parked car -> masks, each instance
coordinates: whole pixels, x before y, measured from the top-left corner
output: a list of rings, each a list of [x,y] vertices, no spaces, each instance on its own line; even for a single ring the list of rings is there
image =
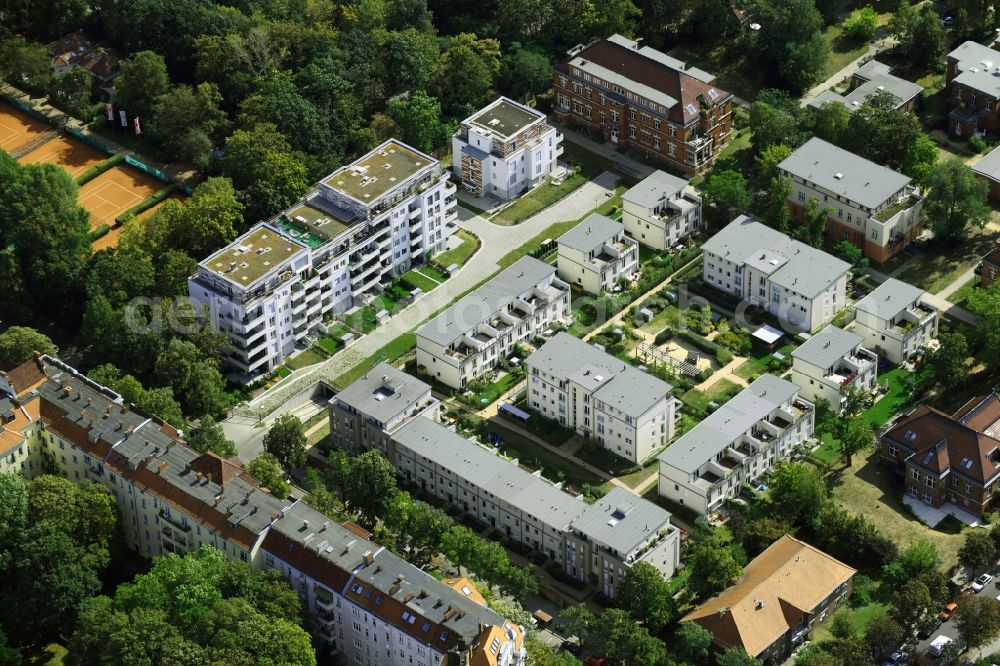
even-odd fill
[[[940,656],[942,653],[945,646],[952,642],[952,638],[942,635],[940,635],[933,640],[928,649],[928,653],[933,656]]]
[[[942,623],[940,616],[935,616],[921,626],[917,633],[917,637],[921,640],[927,640]]]
[[[904,662],[905,654],[901,652],[897,651],[892,653],[887,659],[882,666],[896,666]]]
[[[943,25],[948,26],[952,26],[955,22],[955,14],[954,10],[949,10],[942,16],[942,21]]]
[[[948,621],[953,616],[955,611],[957,608],[957,603],[953,602],[949,602],[939,614],[938,616],[941,621]]]
[[[993,580],[993,576],[984,572],[971,586],[972,590],[977,593],[979,592],[987,585]]]

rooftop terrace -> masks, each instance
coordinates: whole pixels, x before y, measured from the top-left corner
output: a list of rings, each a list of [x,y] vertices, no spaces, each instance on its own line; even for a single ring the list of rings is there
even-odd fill
[[[394,140],[390,140],[349,165],[342,167],[321,181],[323,185],[365,204],[373,203],[394,188],[436,162],[433,158],[422,154]]]
[[[471,124],[493,132],[503,138],[509,138],[543,116],[539,113],[531,111],[502,97],[498,102],[494,103],[471,118]]]
[[[305,245],[289,239],[268,225],[260,225],[202,262],[203,266],[222,277],[247,288],[279,265],[305,249]]]
[[[314,249],[334,238],[352,225],[354,221],[346,222],[329,213],[307,203],[301,203],[286,211],[282,217],[276,222],[276,226],[289,236],[308,245]]]

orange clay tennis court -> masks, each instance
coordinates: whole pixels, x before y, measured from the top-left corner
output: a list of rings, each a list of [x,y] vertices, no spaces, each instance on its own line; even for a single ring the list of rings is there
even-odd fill
[[[50,129],[46,124],[35,119],[7,104],[0,104],[0,148],[9,153],[26,144]]]
[[[71,176],[75,178],[87,170],[106,159],[108,156],[76,139],[59,136],[51,139],[34,150],[19,158],[19,162],[24,164],[45,163],[52,163],[63,167]]]
[[[114,225],[116,217],[150,197],[166,185],[134,168],[120,166],[115,166],[81,187],[78,203],[91,213],[91,228],[98,228],[105,224]]]

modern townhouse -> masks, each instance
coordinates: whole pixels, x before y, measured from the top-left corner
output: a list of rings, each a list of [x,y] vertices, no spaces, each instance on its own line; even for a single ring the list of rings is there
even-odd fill
[[[799,396],[800,389],[793,383],[769,374],[764,374],[681,437],[659,456],[658,492],[661,496],[681,504],[702,515],[710,514],[723,504],[725,499],[737,496],[745,484],[753,484],[813,434],[814,422],[814,406]]]
[[[923,90],[922,86],[890,74],[891,67],[875,60],[871,60],[859,68],[852,76],[849,90],[843,95],[828,89],[807,104],[810,109],[819,110],[828,102],[843,104],[851,113],[858,108],[873,94],[884,91],[893,95],[898,101],[895,108],[905,111],[913,111],[916,99]]]
[[[654,249],[664,251],[673,247],[684,238],[700,228],[702,217],[702,201],[687,181],[658,170],[653,173],[625,192],[622,197],[622,220],[629,235],[641,244]]]
[[[947,510],[955,507],[979,515],[995,509],[1000,495],[1000,397],[995,393],[974,398],[950,415],[927,405],[921,405],[899,420],[880,437],[880,458],[902,481],[910,498]]]
[[[747,216],[740,216],[703,244],[703,280],[707,285],[761,308],[779,318],[786,327],[815,332],[830,321],[847,304],[846,285],[850,265],[831,255],[787,236]]]
[[[1000,132],[1000,54],[997,50],[972,41],[966,41],[947,55],[945,94],[951,105],[948,120],[950,134],[967,139],[976,133],[981,134]]]
[[[741,647],[747,654],[765,664],[779,664],[786,660],[796,648],[808,639],[812,629],[827,618],[850,595],[856,571],[827,554],[786,534],[750,562],[739,582],[699,606],[683,618],[681,622],[695,622],[713,635],[712,648],[719,652]]]
[[[614,290],[619,286],[619,281],[629,281],[639,271],[639,251],[637,242],[625,234],[625,227],[619,222],[595,213],[591,215],[557,239],[558,252],[557,274],[560,279],[578,287],[584,292],[595,295]]]
[[[268,222],[256,226],[231,244],[202,261],[188,283],[189,297],[207,313],[215,329],[228,335],[231,343],[222,360],[246,380],[274,369],[313,335],[325,332],[324,319],[370,302],[395,277],[426,260],[430,253],[442,249],[457,217],[456,186],[449,183],[437,160],[391,139],[353,163],[342,167],[316,185],[301,201]]]
[[[909,177],[865,159],[818,138],[812,138],[778,165],[779,175],[789,180],[788,206],[794,220],[804,222],[807,203],[815,199],[820,209],[827,209],[827,236],[835,242],[846,240],[863,250],[866,257],[876,262],[883,262],[898,254],[923,231],[921,215],[923,198]]]
[[[937,309],[925,301],[923,290],[891,277],[855,305],[855,332],[863,337],[865,347],[896,364],[901,364],[919,353],[929,342],[937,337],[939,321],[939,313]]]
[[[987,155],[982,157],[975,163],[971,165],[972,172],[987,184],[988,188],[988,197],[994,201],[1000,201],[1000,147],[992,149]]]
[[[828,326],[791,352],[793,359],[791,381],[799,387],[801,396],[814,403],[819,399],[827,400],[834,414],[840,414],[845,406],[850,387],[870,394],[876,387],[878,356],[862,346],[863,338],[856,334],[834,326]]]
[[[702,174],[710,168],[719,152],[731,137],[733,95],[717,87],[714,76],[634,40],[615,34],[608,38],[572,48],[565,59],[554,67],[553,81],[555,92],[554,112],[557,119],[600,135],[607,141],[690,174]]]
[[[509,353],[514,346],[543,332],[553,323],[566,321],[571,315],[569,285],[556,277],[556,268],[533,257],[523,257],[482,286],[462,298],[445,311],[419,327],[416,332],[416,360],[418,372],[455,389],[462,389],[494,369]]]
[[[508,538],[541,553],[558,564],[568,577],[597,585],[605,596],[612,599],[628,568],[640,561],[653,565],[668,579],[679,565],[679,531],[671,525],[669,512],[623,489],[616,488],[592,505],[563,491],[558,487],[472,440],[468,440],[441,424],[425,418],[414,418],[394,434],[393,461],[402,479],[499,531]]]
[[[671,395],[672,385],[564,332],[560,332],[525,359],[528,406],[542,415],[573,429],[617,455],[637,463],[643,462],[672,439],[679,410],[677,399]]]
[[[352,454],[358,454],[377,447],[385,456],[390,456],[390,440],[393,433],[415,415],[425,414],[430,418],[436,418],[440,403],[431,393],[431,386],[387,363],[381,363],[363,376],[335,395],[329,402],[329,412],[332,444]]]
[[[548,124],[545,114],[505,97],[501,97],[462,121],[452,139],[453,172],[467,190],[479,197],[492,197],[506,202],[541,182],[554,170],[562,151],[562,134]]]
[[[15,471],[29,478],[42,473],[54,462],[69,480],[102,483],[114,496],[127,545],[144,557],[193,552],[205,545],[215,547],[230,559],[280,570],[303,598],[306,608],[317,613],[316,634],[326,649],[351,666],[463,663],[520,666],[524,663],[523,631],[454,586],[442,583],[369,541],[366,531],[350,523],[343,525],[301,503],[274,497],[238,461],[189,449],[180,432],[158,418],[125,404],[121,396],[56,359],[39,356],[0,377],[0,472]]]

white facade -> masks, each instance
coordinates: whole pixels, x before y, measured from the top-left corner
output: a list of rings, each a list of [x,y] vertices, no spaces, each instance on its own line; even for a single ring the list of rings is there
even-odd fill
[[[424,262],[430,252],[440,250],[453,230],[457,212],[454,185],[448,182],[437,161],[392,139],[365,156],[324,179],[302,201],[265,224],[258,225],[229,245],[200,262],[196,274],[189,279],[189,295],[198,307],[206,309],[215,329],[228,334],[232,344],[223,361],[247,379],[273,370],[299,347],[305,346],[309,337],[325,331],[321,322],[325,315],[337,315],[367,302],[397,276]]]
[[[528,358],[525,363],[528,380],[528,404],[531,409],[598,442],[601,446],[626,459],[638,463],[647,459],[672,439],[677,411],[677,401],[671,394],[672,387],[667,383],[619,360],[567,333],[559,333]]]
[[[462,298],[447,310],[416,330],[416,359],[418,371],[452,388],[461,389],[494,369],[515,345],[540,333],[553,323],[567,321],[571,315],[569,286],[555,276],[556,268],[531,257],[524,257],[497,275],[489,282]]]
[[[638,184],[624,193],[622,199],[622,220],[628,234],[641,244],[654,249],[664,251],[671,248],[702,225],[702,200],[685,181],[662,171],[656,171]]]
[[[639,272],[639,250],[636,241],[626,236],[624,225],[599,214],[593,214],[558,239],[557,275],[563,280],[578,287],[587,293],[598,295],[604,292],[617,290],[619,281],[629,279]]]
[[[563,150],[561,146],[562,136],[556,129],[547,124],[545,115],[505,97],[501,97],[462,122],[452,140],[453,162],[452,170],[464,187],[478,196],[491,196],[504,201],[510,200],[540,182],[552,172]]]
[[[762,308],[778,318],[788,327],[808,331],[817,331],[847,305],[846,286],[850,265],[826,253],[795,240],[748,217],[740,216],[703,245],[703,279],[706,284]]]
[[[799,397],[798,386],[772,375],[765,374],[681,437],[660,456],[658,491],[661,496],[685,506],[702,515],[712,513],[727,499],[739,494],[744,484],[752,484],[762,475],[772,470],[777,462],[788,458],[794,448],[813,435],[814,406]]]
[[[793,361],[791,381],[799,387],[802,397],[814,403],[819,399],[827,400],[833,413],[840,414],[845,406],[848,388],[852,387],[866,393],[874,392],[876,385],[878,359],[875,354],[862,346],[863,339],[859,335],[831,326],[826,328],[792,352]]]
[[[922,351],[929,342],[938,336],[939,311],[924,301],[924,291],[895,279],[890,278],[855,305],[855,332],[863,338],[866,346],[896,365],[906,362]]]

